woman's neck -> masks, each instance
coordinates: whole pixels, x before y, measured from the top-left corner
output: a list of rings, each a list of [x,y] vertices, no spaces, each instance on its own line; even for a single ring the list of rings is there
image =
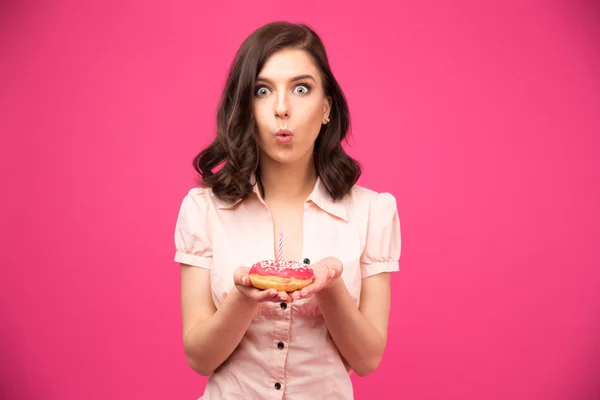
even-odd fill
[[[292,164],[284,164],[278,163],[267,157],[261,157],[259,169],[260,180],[262,188],[262,195],[265,201],[303,201],[309,196],[313,189],[317,178],[316,171],[313,158],[304,159]]]

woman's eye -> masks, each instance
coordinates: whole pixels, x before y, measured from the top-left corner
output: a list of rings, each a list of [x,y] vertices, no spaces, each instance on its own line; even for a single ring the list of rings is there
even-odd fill
[[[269,92],[268,88],[264,87],[260,87],[256,89],[255,94],[257,96],[262,97],[266,96]]]
[[[309,88],[308,86],[304,85],[299,85],[294,88],[294,93],[303,95],[308,93],[310,89]]]

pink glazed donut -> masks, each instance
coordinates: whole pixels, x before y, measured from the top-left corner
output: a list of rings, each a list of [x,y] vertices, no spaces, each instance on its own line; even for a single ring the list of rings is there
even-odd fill
[[[275,289],[279,291],[292,292],[300,289],[312,283],[314,278],[314,271],[306,264],[292,261],[265,260],[256,263],[252,266],[249,272],[250,279],[253,286],[260,289]]]

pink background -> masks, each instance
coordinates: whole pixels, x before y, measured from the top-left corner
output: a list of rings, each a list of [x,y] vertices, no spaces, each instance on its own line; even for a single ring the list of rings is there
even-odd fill
[[[600,8],[592,2],[495,2],[463,1],[387,2],[308,1],[301,4],[281,1],[225,2],[100,2],[96,4],[5,1],[0,9],[1,234],[0,279],[0,399],[196,399],[206,382],[187,367],[181,345],[178,266],[174,262],[173,228],[181,199],[193,184],[192,157],[213,136],[215,108],[230,60],[244,37],[261,24],[278,18],[310,23],[328,46],[332,66],[348,97],[354,121],[350,152],[361,159],[366,170],[360,183],[376,190],[392,192],[397,198],[404,232],[401,271],[394,276],[389,346],[380,369],[367,378],[354,377],[357,399],[469,399],[586,400],[600,397],[600,211]]]

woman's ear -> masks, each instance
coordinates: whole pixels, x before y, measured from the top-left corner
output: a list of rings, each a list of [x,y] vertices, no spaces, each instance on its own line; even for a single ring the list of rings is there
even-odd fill
[[[331,108],[332,98],[329,96],[325,98],[324,106],[324,110],[323,121],[324,121],[328,122],[330,118]]]

